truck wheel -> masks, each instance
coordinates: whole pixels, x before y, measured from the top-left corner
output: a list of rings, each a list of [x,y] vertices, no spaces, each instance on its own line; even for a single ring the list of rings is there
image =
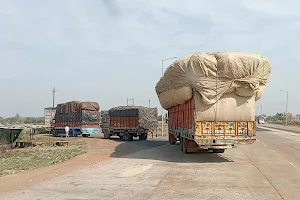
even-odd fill
[[[69,135],[70,137],[74,137],[73,132],[73,130],[70,130],[70,134]]]
[[[180,136],[180,150],[183,151],[183,137]]]
[[[187,150],[186,138],[183,138],[182,141],[183,141],[182,144],[182,150],[185,154],[188,153]]]
[[[110,134],[104,133],[104,139],[110,139]]]
[[[225,149],[213,149],[213,153],[224,153],[225,151]]]
[[[54,130],[54,137],[57,137],[58,135],[57,130]]]
[[[133,139],[133,134],[129,134],[128,137],[128,141],[132,141]]]
[[[144,133],[139,136],[139,140],[147,140],[147,133]]]
[[[133,139],[133,134],[129,134],[128,131],[125,131],[123,135],[124,136],[124,140],[128,141],[132,141]]]
[[[175,137],[173,135],[169,134],[169,142],[171,145],[175,145],[176,143],[176,141],[172,141],[171,138],[171,137]]]

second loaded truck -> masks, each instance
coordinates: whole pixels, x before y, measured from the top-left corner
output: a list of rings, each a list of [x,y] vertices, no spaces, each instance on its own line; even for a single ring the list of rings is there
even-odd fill
[[[116,135],[121,139],[128,141],[132,141],[134,137],[138,137],[140,141],[141,140],[146,140],[148,136],[148,132],[156,130],[158,125],[157,122],[157,108],[150,108],[139,106],[119,106],[117,107],[111,108],[106,116],[101,119],[105,120],[105,121],[109,122],[109,128],[103,127],[104,138],[109,139],[111,136]]]

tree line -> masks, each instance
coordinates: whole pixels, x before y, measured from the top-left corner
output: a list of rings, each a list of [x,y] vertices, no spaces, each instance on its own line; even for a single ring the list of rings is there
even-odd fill
[[[8,117],[6,118],[0,117],[0,123],[3,124],[38,124],[40,125],[45,123],[44,117],[21,117],[21,116],[17,114],[16,116],[12,117]]]

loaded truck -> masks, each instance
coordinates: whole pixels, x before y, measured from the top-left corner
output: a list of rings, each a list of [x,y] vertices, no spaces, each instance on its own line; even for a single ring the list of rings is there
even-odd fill
[[[126,141],[132,141],[134,137],[138,137],[140,141],[141,140],[147,140],[148,133],[157,130],[157,108],[150,108],[139,106],[120,106],[109,109],[108,115],[104,115],[103,120],[109,122],[109,129],[107,124],[104,128],[104,138],[108,140],[111,136],[115,135],[122,139]]]
[[[217,153],[223,153],[225,149],[234,148],[241,144],[251,144],[255,142],[256,138],[255,102],[262,97],[268,79],[271,72],[271,62],[265,57],[254,53],[234,52],[215,52],[205,53],[191,54],[180,58],[171,64],[157,84],[155,89],[161,104],[168,112],[168,121],[169,143],[173,146],[176,142],[180,142],[180,149],[186,153],[202,150],[208,150]]]
[[[74,101],[63,103],[57,105],[55,115],[51,125],[52,129],[51,131],[54,136],[65,136],[65,128],[67,125],[70,129],[69,136],[78,137],[76,136],[81,135],[84,137],[88,137],[92,134],[98,133],[100,129],[100,111],[99,113],[100,107],[97,102],[92,102],[84,101],[86,102]]]

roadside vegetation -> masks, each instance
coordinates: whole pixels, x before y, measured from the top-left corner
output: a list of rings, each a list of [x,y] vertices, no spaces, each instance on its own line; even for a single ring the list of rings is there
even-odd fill
[[[45,117],[23,117],[18,114],[17,113],[14,117],[10,117],[4,118],[0,116],[0,124],[30,124],[43,125],[45,123],[44,118]]]
[[[26,141],[31,142],[36,145],[25,148],[11,149],[7,149],[0,151],[0,176],[8,174],[16,173],[22,171],[51,165],[59,163],[67,160],[81,154],[85,153],[85,147],[86,145],[84,141],[70,141],[69,145],[61,146],[53,146],[54,141],[64,141],[68,139],[64,138],[56,138],[50,137],[46,134],[37,134],[30,138],[29,129],[24,129],[21,133],[17,141]]]
[[[268,123],[282,125],[286,125],[286,119],[284,115],[282,114],[284,113],[276,113],[276,115],[272,116],[267,116],[266,118],[266,122]],[[288,117],[288,125],[291,126],[300,126],[300,121],[294,120],[290,117]]]

